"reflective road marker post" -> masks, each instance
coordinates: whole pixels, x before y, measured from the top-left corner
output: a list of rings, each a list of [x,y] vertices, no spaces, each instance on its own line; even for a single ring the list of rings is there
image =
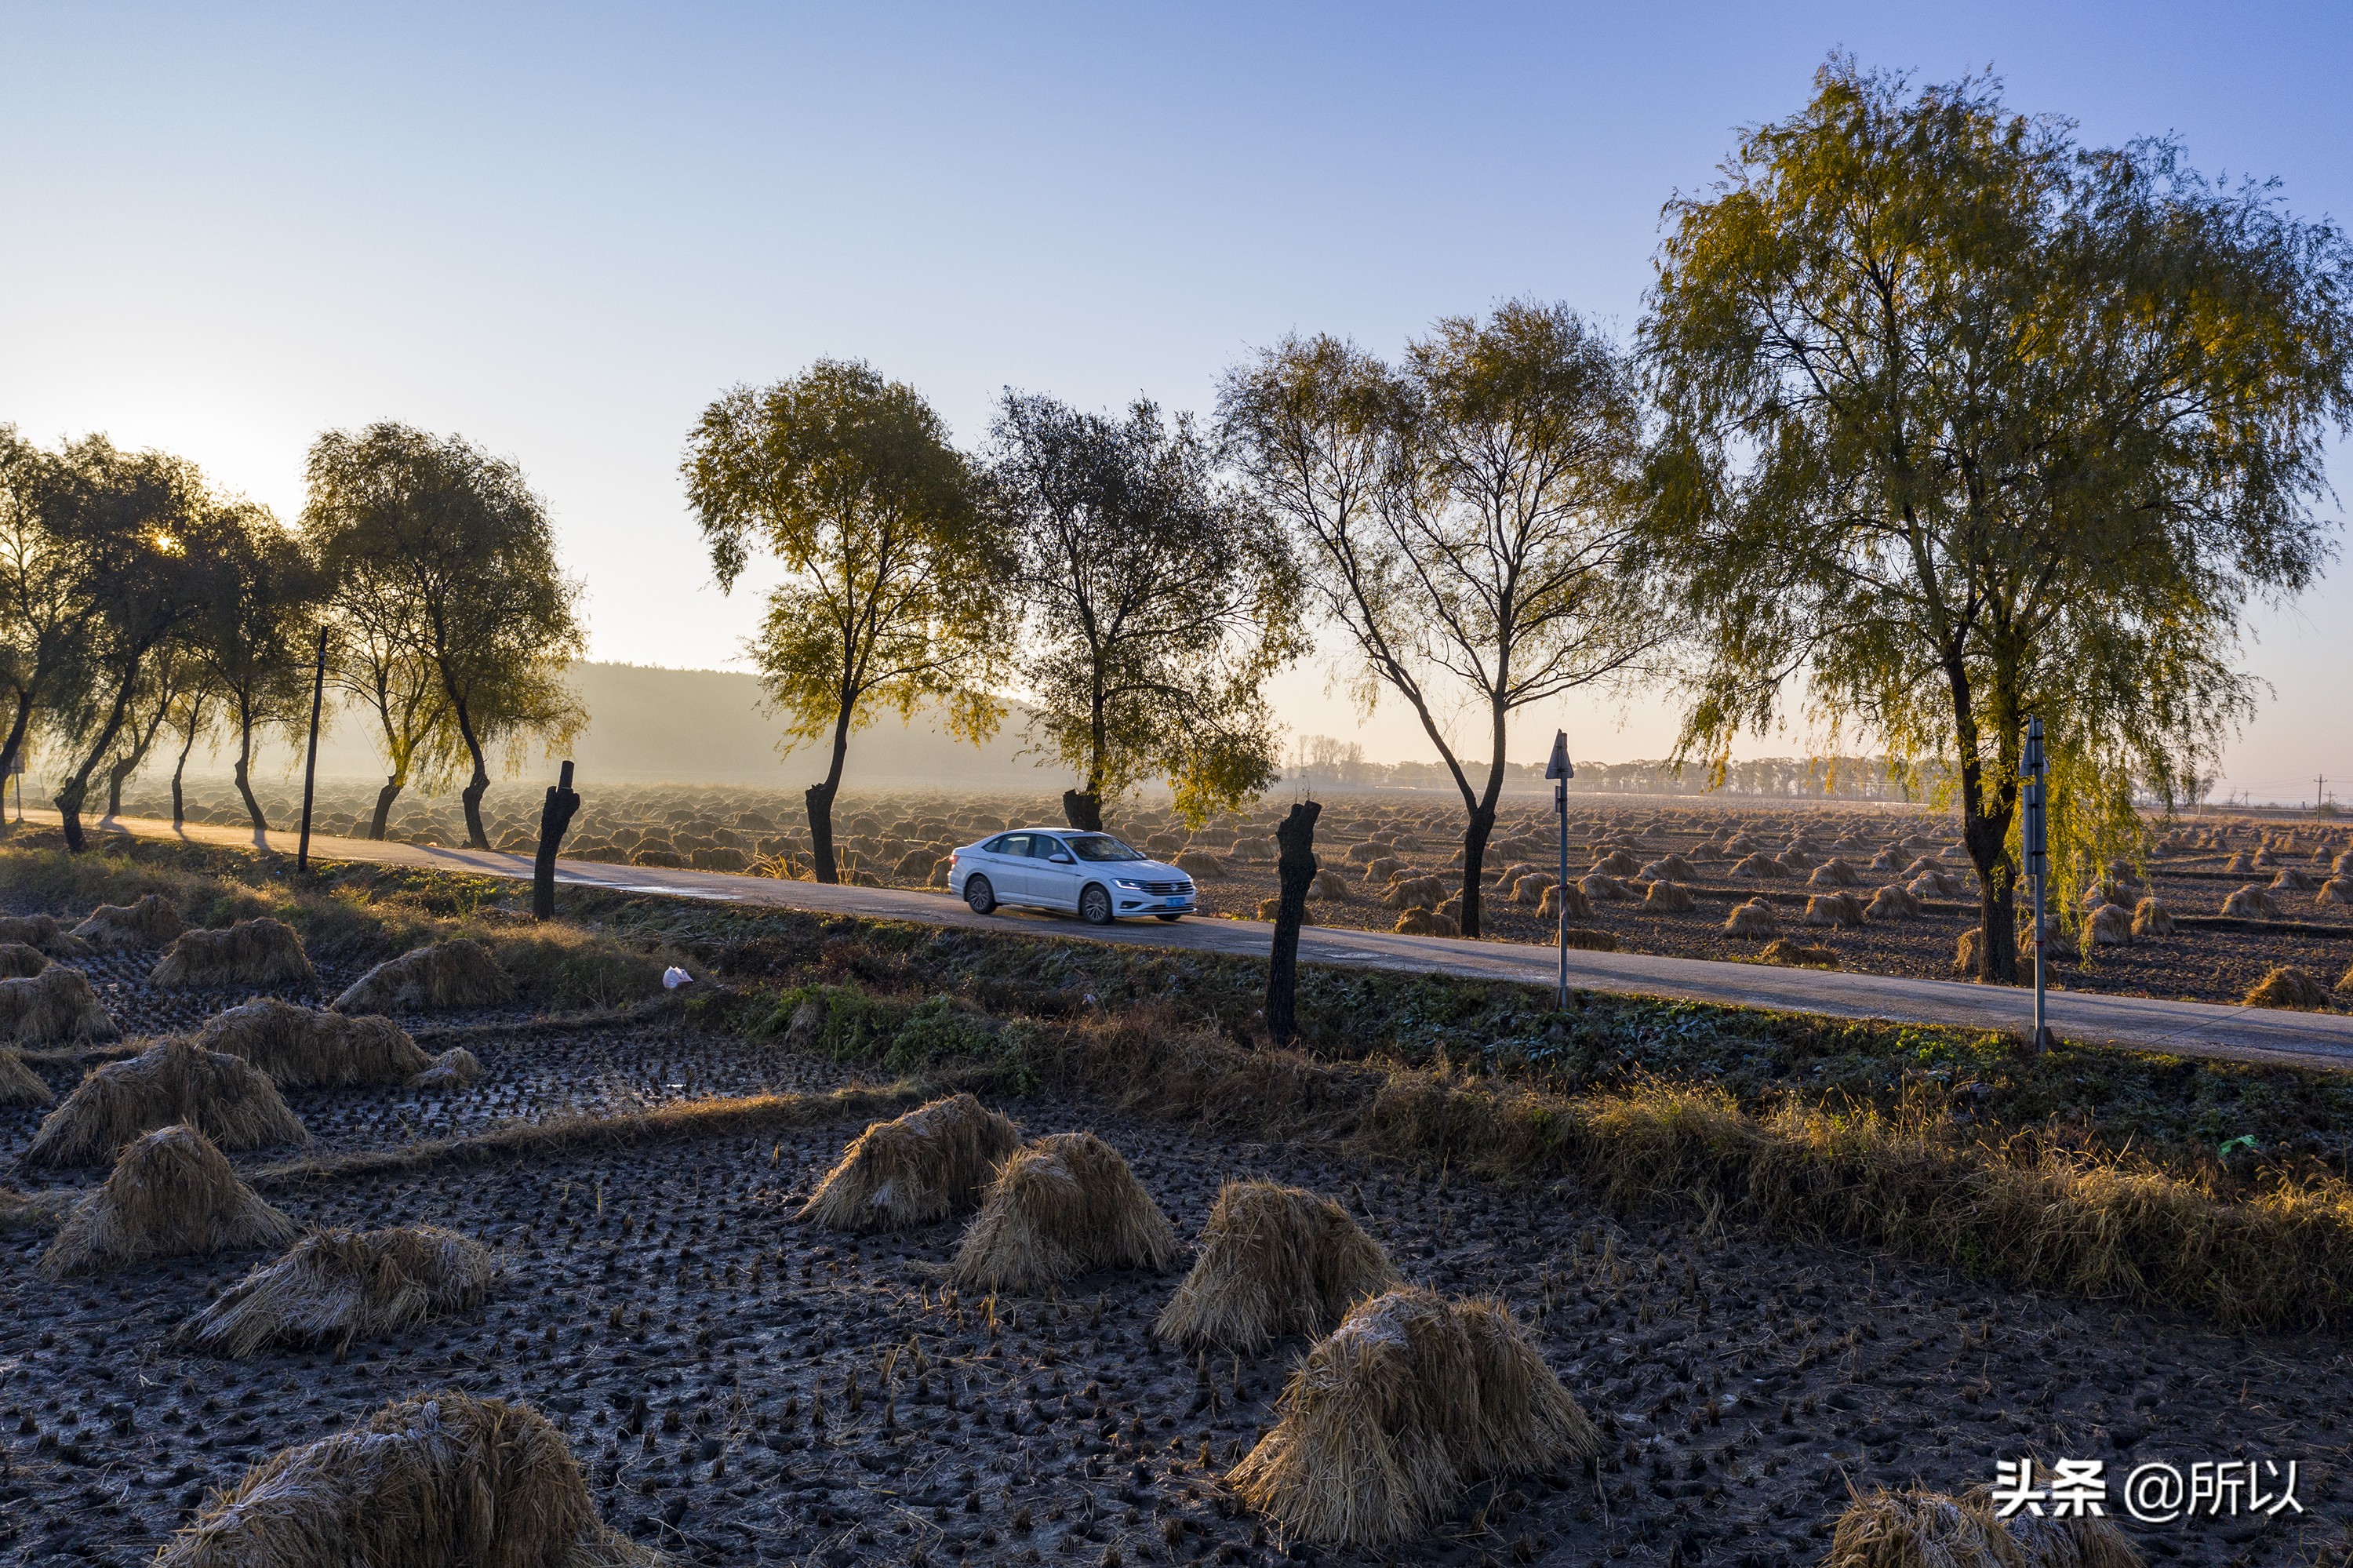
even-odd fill
[[[1567,1007],[1567,966],[1566,938],[1566,886],[1567,875],[1566,782],[1574,776],[1567,752],[1565,730],[1558,730],[1545,777],[1554,782],[1559,836],[1559,884],[1556,893],[1556,940],[1558,948],[1559,974],[1556,1006],[1564,1012]]]

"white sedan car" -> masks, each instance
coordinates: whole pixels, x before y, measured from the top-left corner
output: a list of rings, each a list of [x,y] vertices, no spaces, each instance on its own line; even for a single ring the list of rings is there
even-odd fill
[[[987,914],[999,906],[1023,906],[1079,916],[1092,925],[1107,925],[1120,917],[1149,915],[1171,922],[1194,910],[1196,888],[1189,876],[1171,865],[1155,861],[1108,834],[1060,829],[1035,828],[1005,832],[953,851],[949,887],[977,913]]]

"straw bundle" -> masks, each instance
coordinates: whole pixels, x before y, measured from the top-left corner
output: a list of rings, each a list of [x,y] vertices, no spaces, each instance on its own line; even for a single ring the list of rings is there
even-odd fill
[[[13,1052],[0,1051],[0,1105],[48,1105],[54,1101],[54,1093],[46,1082]]]
[[[93,949],[88,943],[69,934],[54,916],[42,914],[28,916],[0,916],[0,941],[30,946],[52,957],[75,958],[90,956]]]
[[[264,917],[237,922],[227,928],[189,930],[176,938],[150,975],[151,984],[170,988],[286,985],[309,990],[316,987],[319,981],[297,933],[277,919]]]
[[[2333,1000],[2328,988],[2308,971],[2297,966],[2282,966],[2272,969],[2242,1000],[2244,1006],[2295,1010],[2317,1010],[2328,1007]]]
[[[164,947],[179,936],[185,927],[176,908],[163,895],[149,893],[129,906],[100,906],[72,929],[70,935],[100,951],[121,951]]]
[[[1228,1476],[1245,1502],[1294,1534],[1332,1544],[1375,1545],[1418,1534],[1436,1520],[1467,1486],[1485,1478],[1525,1473],[1599,1452],[1599,1434],[1502,1307],[1482,1300],[1451,1303],[1428,1290],[1406,1287],[1364,1302],[1310,1351],[1277,1402],[1278,1423]]]
[[[1094,1269],[1122,1266],[1166,1270],[1176,1254],[1176,1238],[1168,1221],[1115,1150],[1090,1132],[1054,1134],[1032,1141],[1008,1157],[986,1192],[981,1209],[966,1228],[950,1272],[960,1285],[1028,1294]]]
[[[447,1011],[493,1005],[513,999],[515,986],[485,947],[463,938],[412,950],[373,968],[331,1003],[335,1012],[349,1013],[387,1013]]]
[[[351,1017],[264,997],[207,1018],[193,1038],[206,1049],[237,1056],[263,1071],[280,1087],[385,1086],[406,1083],[433,1062],[396,1022],[377,1015]]]
[[[305,1236],[280,1258],[256,1268],[174,1332],[174,1338],[200,1351],[237,1360],[267,1347],[332,1344],[340,1350],[357,1340],[380,1340],[432,1319],[468,1309],[483,1300],[496,1268],[489,1249],[461,1234],[434,1226],[407,1226],[371,1231],[329,1230]]]
[[[1734,906],[1722,929],[1727,936],[1753,939],[1769,939],[1778,934],[1778,920],[1772,906],[1763,898],[1754,898]]]
[[[1018,1126],[965,1093],[931,1102],[892,1120],[873,1122],[860,1133],[800,1210],[797,1218],[829,1228],[853,1231],[905,1230],[973,1208],[1002,1163],[1021,1145]]]
[[[1980,1501],[1918,1491],[1892,1492],[1882,1489],[1854,1499],[1839,1518],[1822,1568],[2031,1568],[2027,1558],[1988,1505]]]
[[[1401,1283],[1385,1253],[1338,1203],[1314,1193],[1265,1181],[1229,1181],[1223,1186],[1204,1227],[1193,1266],[1155,1323],[1159,1337],[1201,1350],[1255,1351],[1289,1333],[1323,1334],[1337,1324],[1355,1302]]]
[[[613,1568],[663,1561],[607,1529],[598,1519],[582,1469],[558,1428],[530,1406],[446,1392],[401,1401],[375,1414],[363,1427],[279,1452],[167,1542],[155,1559],[156,1568],[308,1568],[348,1564],[376,1568]]]
[[[0,980],[0,1038],[19,1045],[112,1040],[119,1032],[81,970],[56,965],[32,977]]]
[[[95,1067],[43,1121],[22,1159],[31,1166],[96,1165],[112,1158],[126,1142],[156,1128],[185,1123],[222,1148],[239,1150],[307,1140],[307,1135],[265,1073],[236,1056],[207,1050],[191,1041],[166,1039],[132,1058]]]
[[[78,1202],[40,1261],[41,1271],[54,1278],[92,1272],[155,1258],[281,1244],[293,1239],[298,1226],[243,1185],[220,1150],[193,1127],[171,1126],[147,1134],[123,1149],[106,1181]]]

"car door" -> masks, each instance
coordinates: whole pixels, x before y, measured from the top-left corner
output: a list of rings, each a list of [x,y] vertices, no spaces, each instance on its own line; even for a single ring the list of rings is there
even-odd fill
[[[1023,903],[1032,900],[1029,851],[1032,836],[1026,833],[1009,833],[991,842],[984,868],[1000,902]]]
[[[1047,907],[1065,911],[1076,908],[1083,869],[1066,844],[1051,834],[1032,834],[1029,868],[1031,880],[1031,899]]]

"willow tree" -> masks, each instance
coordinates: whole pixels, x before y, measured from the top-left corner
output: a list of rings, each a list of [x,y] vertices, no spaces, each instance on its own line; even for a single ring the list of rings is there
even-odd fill
[[[1769,728],[1793,689],[1828,723],[1873,733],[1897,758],[1950,779],[1980,893],[1979,978],[2014,978],[2019,762],[2026,719],[2043,718],[2054,777],[2053,853],[2070,885],[2130,832],[2136,789],[2169,800],[2203,768],[2252,702],[2252,681],[2232,664],[2247,605],[2302,589],[2325,559],[2323,441],[2348,425],[2353,269],[2337,231],[2290,217],[2267,186],[2215,187],[2187,170],[2169,142],[2082,150],[2066,122],[2007,113],[1995,83],[1976,79],[1925,89],[1832,58],[1800,113],[1746,133],[1720,186],[1675,203],[1641,338],[1663,418],[1650,471],[1650,536],[1706,631],[1683,747],[1718,759],[1738,730]]]
[[[1164,779],[1188,821],[1254,799],[1279,777],[1280,740],[1263,694],[1267,678],[1303,652],[1301,577],[1279,526],[1254,500],[1219,480],[1215,450],[1187,419],[1166,423],[1153,404],[1138,402],[1123,420],[1076,411],[1048,397],[1007,394],[992,428],[990,503],[1018,551],[1028,630],[1020,673],[1036,707],[1031,729],[1080,781],[1063,799],[1071,826],[1099,832],[1103,807],[1150,776]]]
[[[100,579],[91,569],[99,561],[79,531],[85,510],[74,505],[70,469],[59,458],[22,439],[13,427],[0,426],[0,686],[9,703],[5,738],[0,738],[0,782],[12,773],[24,757],[37,715],[61,709],[69,701],[100,620]]]
[[[441,438],[385,422],[353,434],[331,430],[310,451],[305,528],[330,578],[341,585],[348,623],[351,592],[366,592],[376,625],[401,628],[405,652],[430,673],[470,779],[460,792],[471,846],[490,848],[480,812],[491,750],[536,738],[551,748],[566,744],[587,721],[564,678],[585,644],[577,608],[580,590],[559,568],[547,512],[517,467],[454,437]],[[390,797],[379,799],[378,827]]]
[[[785,568],[749,649],[789,740],[829,740],[827,776],[805,793],[817,880],[837,880],[831,819],[851,736],[888,708],[909,719],[926,705],[937,708],[949,733],[977,743],[995,732],[1003,710],[989,691],[1004,669],[1003,594],[1010,559],[975,503],[975,476],[934,412],[910,386],[887,381],[865,364],[822,359],[799,376],[763,388],[738,387],[708,407],[691,435],[681,471],[722,589],[732,590],[759,544]]]
[[[58,741],[64,775],[54,799],[70,852],[88,847],[79,817],[94,775],[117,748],[153,682],[154,663],[186,637],[216,592],[221,513],[192,465],[162,453],[123,451],[94,435],[69,444],[58,452],[58,481],[47,500],[53,527],[74,540],[93,613],[65,678],[68,695],[52,709],[47,726]]]
[[[1480,934],[1482,863],[1507,770],[1508,725],[1515,711],[1626,677],[1669,637],[1671,621],[1647,591],[1630,495],[1642,435],[1633,373],[1620,352],[1567,308],[1513,302],[1485,320],[1445,319],[1393,369],[1355,345],[1327,337],[1287,340],[1227,376],[1219,412],[1229,439],[1268,504],[1296,529],[1319,606],[1354,645],[1359,697],[1368,708],[1385,694],[1406,701],[1443,762],[1465,808],[1461,931]],[[1477,730],[1459,739],[1449,722],[1459,710],[1475,715]]]

